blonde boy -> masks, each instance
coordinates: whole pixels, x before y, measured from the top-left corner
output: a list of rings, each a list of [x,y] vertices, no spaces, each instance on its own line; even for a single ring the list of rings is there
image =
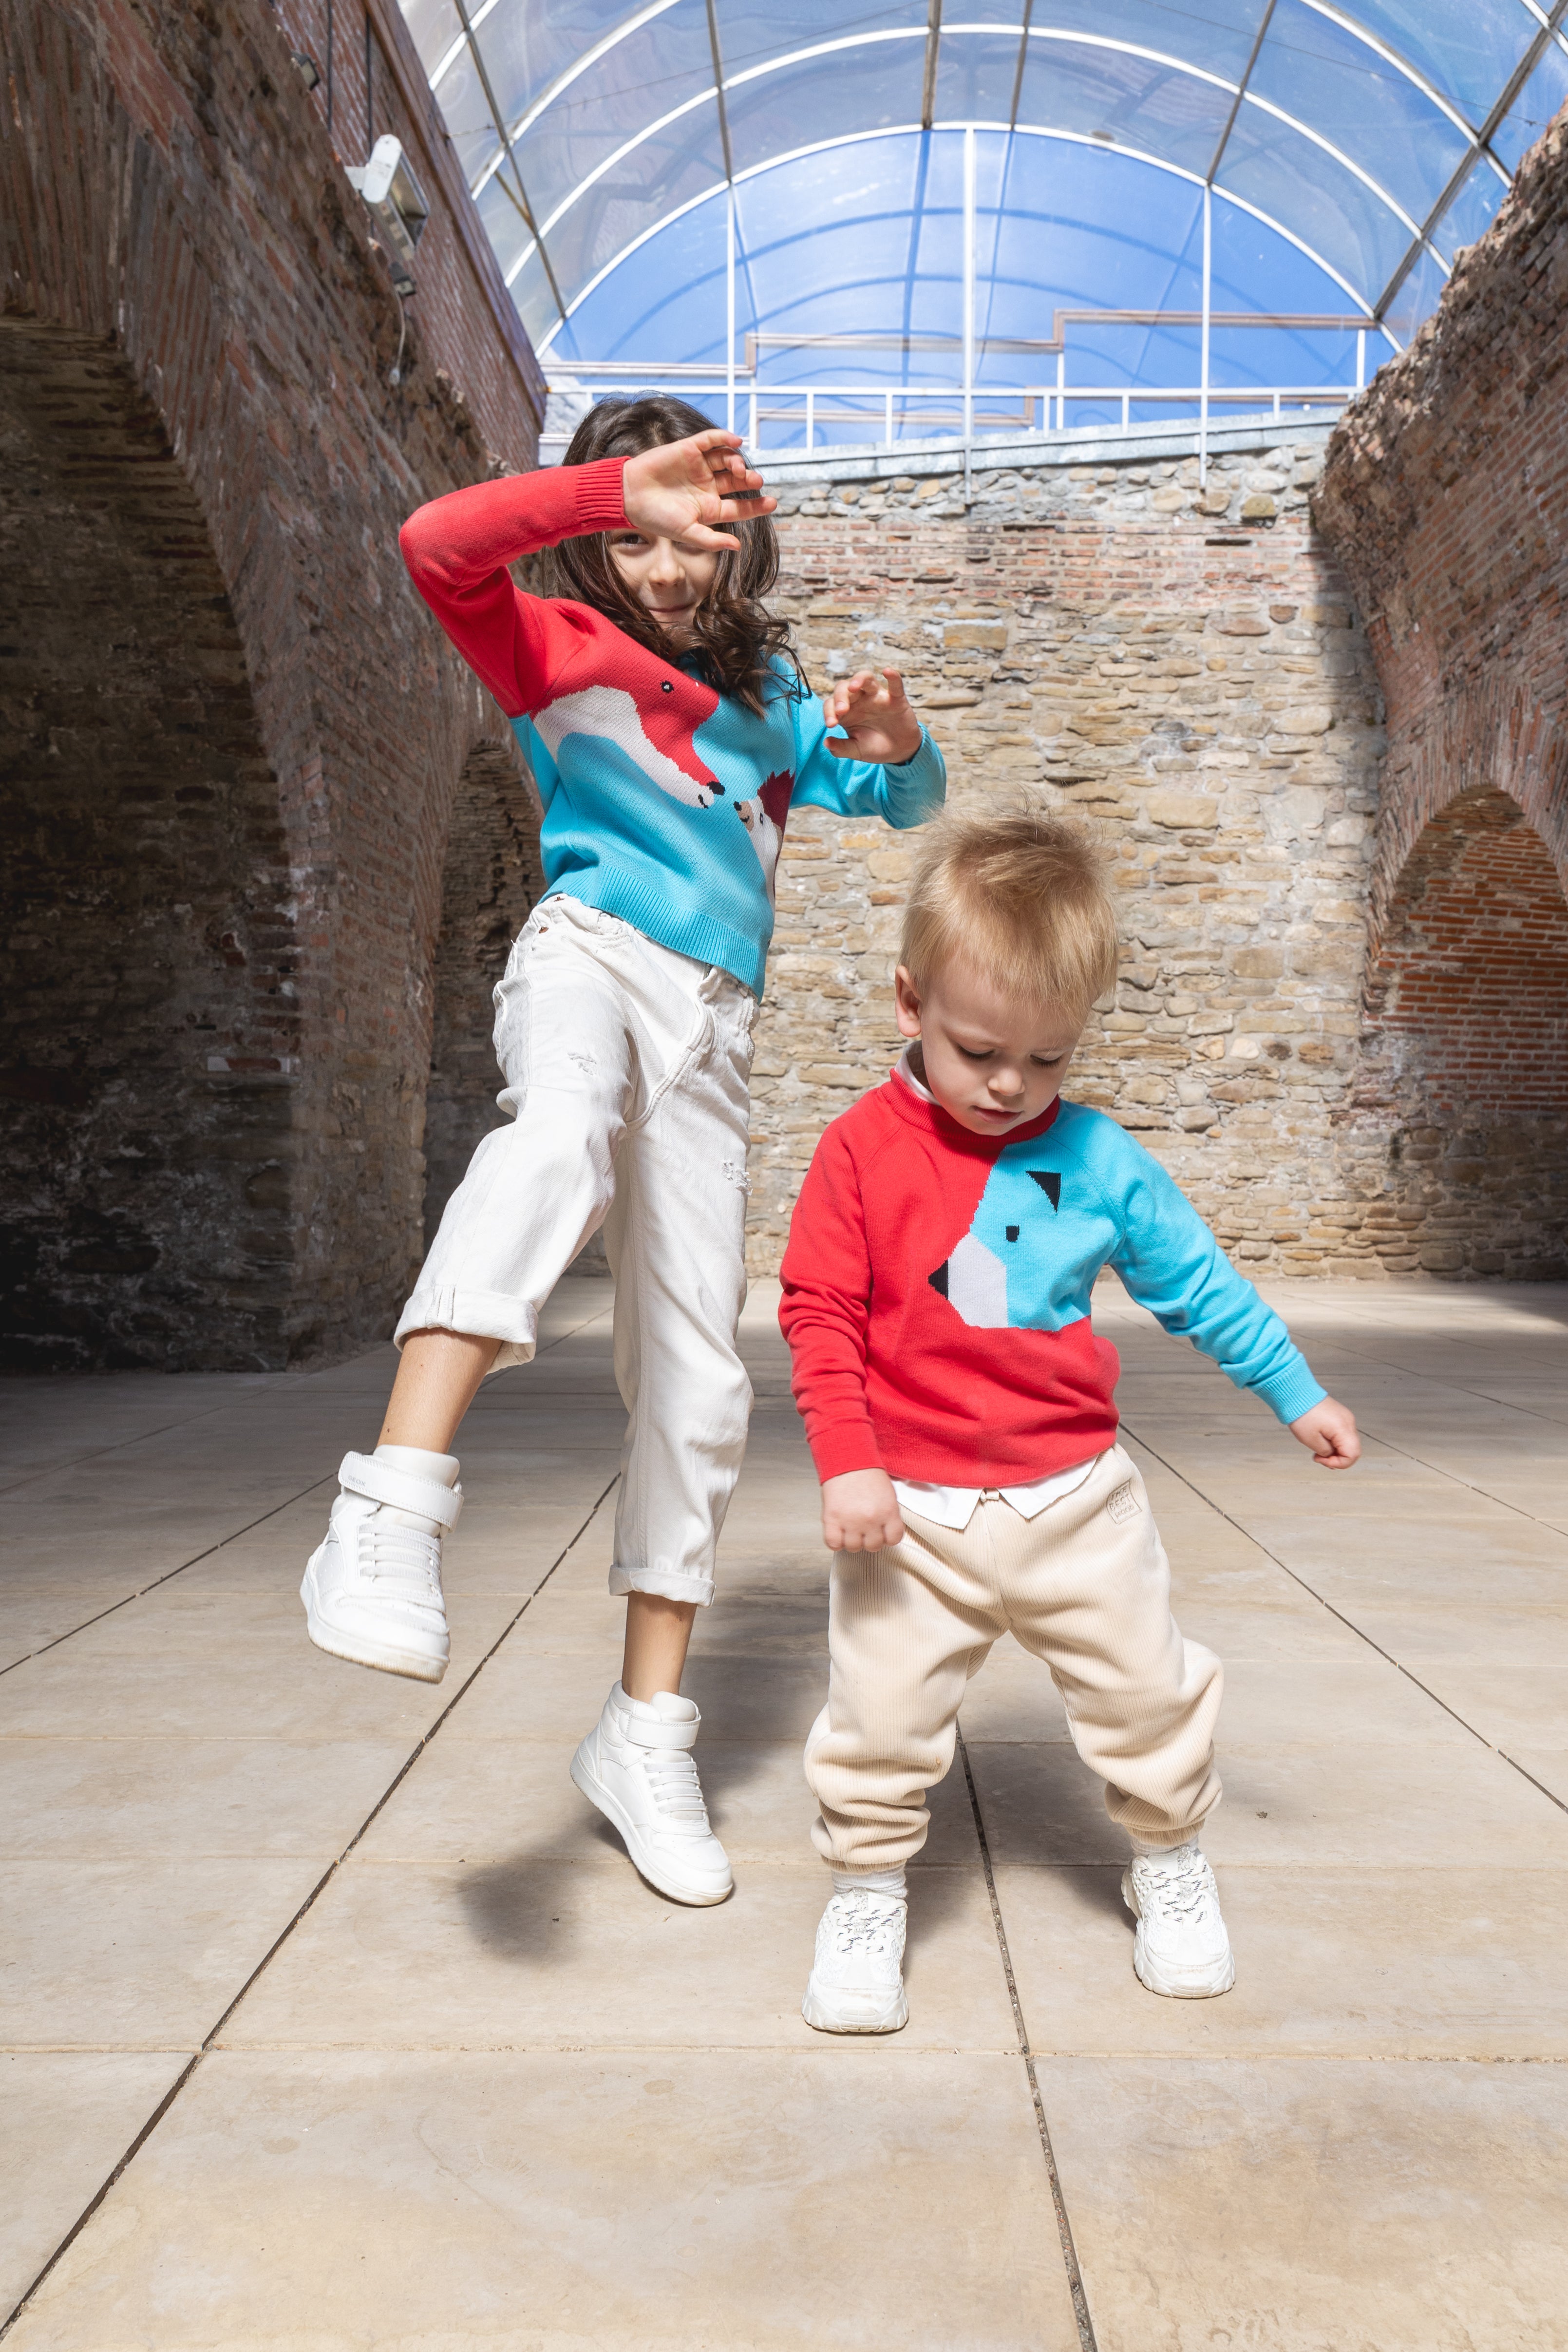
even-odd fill
[[[1263,1400],[1324,1467],[1349,1468],[1361,1450],[1353,1415],[1321,1390],[1279,1318],[1235,1271],[1170,1177],[1115,1120],[1059,1097],[1089,1010],[1116,972],[1115,919],[1098,853],[1075,826],[1040,812],[939,824],[918,859],[896,981],[897,1024],[909,1043],[894,1074],[826,1130],[800,1197],[783,1268],[782,1323],[822,1494],[823,1533],[832,1562],[830,1697],[807,1742],[806,1774],[821,1810],[813,1840],[834,1874],[802,2012],[821,2031],[875,2033],[904,2025],[904,1865],[925,1841],[925,1791],[949,1770],[965,1683],[1007,1630],[1051,1670],[1080,1753],[1106,1783],[1106,1806],[1133,1845],[1123,1896],[1136,1918],[1134,1967],[1150,1991],[1198,1999],[1229,1990],[1235,1967],[1199,1829],[1220,1796],[1212,1744],[1223,1679],[1218,1658],[1181,1635],[1170,1613],[1168,1568],[1137,1467],[1117,1441],[1115,1350],[1091,1329],[1091,1288],[1103,1265],[1113,1265],[1132,1296]]]

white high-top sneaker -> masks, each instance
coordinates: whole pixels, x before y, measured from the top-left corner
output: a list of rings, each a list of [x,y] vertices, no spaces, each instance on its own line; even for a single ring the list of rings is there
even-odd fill
[[[733,1877],[724,1848],[711,1830],[692,1751],[702,1722],[695,1702],[672,1693],[659,1693],[651,1703],[630,1699],[619,1680],[611,1692],[598,1723],[580,1745],[570,1768],[572,1781],[618,1831],[636,1868],[658,1891],[681,1903],[702,1906],[723,1902],[733,1890]]]
[[[456,1458],[406,1447],[387,1447],[370,1457],[349,1452],[339,1469],[341,1491],[333,1505],[327,1537],[308,1562],[300,1590],[310,1639],[321,1649],[350,1662],[433,1683],[441,1681],[449,1659],[449,1641],[440,1575],[443,1534],[456,1526],[463,1501]]]
[[[1135,1854],[1122,1881],[1123,1900],[1137,1919],[1134,1954],[1134,1969],[1142,1984],[1155,1993],[1179,1998],[1208,1998],[1229,1990],[1235,1980],[1234,1962],[1212,1870],[1195,1838],[1172,1850]]]
[[[802,2005],[804,2021],[819,2031],[841,2033],[878,2033],[897,2031],[907,2022],[908,2008],[902,1975],[907,1914],[906,1897],[884,1883],[895,1874],[878,1874],[879,1885],[852,1885],[835,1872],[835,1888],[819,1925],[813,1965]]]

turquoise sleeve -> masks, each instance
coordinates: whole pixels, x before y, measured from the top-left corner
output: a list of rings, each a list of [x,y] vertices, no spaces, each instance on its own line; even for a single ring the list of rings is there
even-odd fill
[[[839,759],[827,747],[828,729],[817,698],[798,697],[792,705],[797,752],[796,780],[790,803],[816,806],[840,815],[877,816],[895,829],[908,829],[925,823],[945,801],[946,779],[944,759],[923,725],[919,749],[902,765],[884,765]]]
[[[1163,1168],[1124,1133],[1114,1156],[1124,1161],[1106,1203],[1121,1232],[1110,1261],[1132,1296],[1173,1335],[1183,1336],[1216,1362],[1234,1383],[1260,1396],[1282,1423],[1289,1423],[1324,1400],[1325,1394],[1279,1317],[1228,1262],[1214,1235]]]

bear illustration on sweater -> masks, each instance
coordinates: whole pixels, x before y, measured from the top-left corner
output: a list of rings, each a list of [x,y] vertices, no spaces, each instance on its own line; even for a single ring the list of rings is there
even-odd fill
[[[1038,1138],[1001,1153],[989,1175],[967,1233],[927,1278],[967,1327],[977,1328],[1060,1328],[1065,1318],[1051,1298],[1052,1276],[1061,1272],[1061,1254],[1053,1229],[1061,1213],[1062,1173],[1040,1163],[1050,1153],[1046,1138]]]

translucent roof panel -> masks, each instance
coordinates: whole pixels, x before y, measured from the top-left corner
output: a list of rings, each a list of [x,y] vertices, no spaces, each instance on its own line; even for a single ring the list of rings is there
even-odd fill
[[[1403,343],[1436,303],[1457,252],[1486,230],[1524,152],[1568,96],[1568,9],[1556,0],[402,0],[406,16],[513,297],[553,380],[718,379],[775,441],[805,428],[803,401],[845,418],[937,431],[1007,419],[1083,421],[1093,398],[1130,418],[1129,400],[1174,399],[1203,378],[1218,396],[1350,387]]]

